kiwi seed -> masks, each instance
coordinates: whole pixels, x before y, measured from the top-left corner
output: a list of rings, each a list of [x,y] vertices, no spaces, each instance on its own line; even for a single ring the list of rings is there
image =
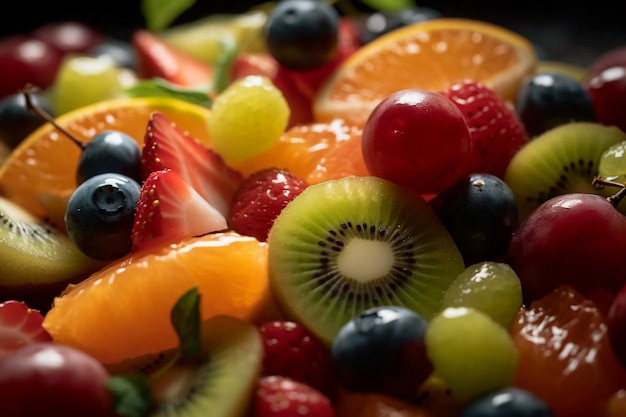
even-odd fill
[[[438,312],[445,290],[464,268],[463,259],[448,232],[424,199],[393,183],[376,177],[346,177],[309,186],[285,208],[275,221],[268,238],[270,280],[277,302],[287,316],[301,322],[328,345],[342,326],[364,309],[381,305],[397,305],[412,309],[428,320]]]

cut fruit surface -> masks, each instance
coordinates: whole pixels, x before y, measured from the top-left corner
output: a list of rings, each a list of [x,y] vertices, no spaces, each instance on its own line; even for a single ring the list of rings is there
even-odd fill
[[[330,344],[341,327],[365,309],[383,305],[403,306],[417,312],[428,320],[438,312],[445,290],[464,268],[460,253],[451,238],[430,207],[422,198],[390,182],[372,176],[362,177],[351,176],[309,186],[285,207],[275,221],[268,237],[270,281],[277,302],[286,315],[300,322],[324,342]]]
[[[417,88],[438,92],[463,79],[474,79],[493,89],[507,101],[513,98],[522,79],[533,72],[537,63],[537,57],[531,43],[521,35],[499,26],[468,19],[443,18],[418,23],[393,31],[364,46],[342,63],[316,96],[314,103],[314,114],[317,121],[324,121],[337,116],[362,125],[373,109],[382,99],[399,90]]]
[[[62,296],[55,299],[54,305],[44,320],[44,325],[55,341],[75,346],[91,354],[104,363],[117,363],[127,359],[166,350],[177,345],[177,338],[169,318],[171,308],[183,293],[196,285],[201,296],[201,311],[203,320],[218,315],[227,315],[249,321],[260,320],[273,315],[273,305],[267,270],[267,245],[253,238],[225,232],[190,239],[160,249],[136,253],[94,274],[79,284],[68,288]]]
[[[9,156],[0,168],[0,194],[14,201],[39,218],[47,218],[60,229],[64,230],[63,217],[67,201],[76,186],[76,172],[81,149],[50,124],[46,123],[27,137]],[[178,100],[167,98],[122,98],[95,104],[77,109],[58,118],[56,122],[79,140],[89,142],[95,134],[105,130],[118,130],[136,139],[139,144],[143,143],[149,116],[154,111],[160,111],[200,142],[208,144],[208,132],[206,126],[206,120],[210,111],[206,108]]]
[[[295,126],[287,130],[273,147],[257,156],[242,163],[232,165],[246,176],[263,169],[275,167],[287,169],[295,175],[306,180],[311,184],[335,177],[350,175],[363,175],[367,173],[361,153],[360,145],[362,132],[361,128],[348,124],[339,118],[328,122],[303,124]],[[342,160],[346,155],[350,155],[349,159]]]

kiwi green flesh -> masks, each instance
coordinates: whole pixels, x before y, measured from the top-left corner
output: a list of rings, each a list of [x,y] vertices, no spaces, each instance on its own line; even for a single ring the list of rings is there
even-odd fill
[[[223,417],[241,417],[247,414],[250,400],[261,372],[263,349],[260,335],[253,324],[229,316],[217,316],[203,322],[201,330],[202,346],[202,354],[197,358],[177,363],[158,378],[151,388],[151,394],[156,403],[154,412],[150,416],[202,416],[213,415]]]
[[[616,127],[587,122],[573,122],[553,128],[536,137],[522,148],[512,159],[503,178],[515,196],[521,221],[528,217],[532,211],[544,202],[558,195],[575,192],[609,195],[617,191],[592,186],[592,179],[598,175],[599,163],[602,155],[608,148],[626,139],[626,133]]]
[[[11,298],[26,302],[31,308],[49,309],[53,297],[58,294],[69,284],[80,280],[104,265],[103,262],[94,260],[82,254],[66,235],[47,225],[6,198],[0,197],[0,266],[0,293],[3,299]]]
[[[375,177],[346,177],[341,179],[311,185],[285,207],[275,221],[268,237],[268,248],[270,283],[278,305],[287,316],[302,323],[325,343],[330,344],[341,327],[363,310],[379,305],[397,305],[410,308],[428,320],[438,313],[444,292],[464,268],[463,259],[452,239],[432,209],[423,199],[388,181]]]

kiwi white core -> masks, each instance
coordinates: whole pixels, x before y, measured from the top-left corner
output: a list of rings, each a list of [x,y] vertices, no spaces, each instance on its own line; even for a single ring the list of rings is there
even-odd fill
[[[391,246],[385,242],[354,238],[348,243],[337,258],[338,267],[342,274],[358,282],[366,282],[378,278],[387,274],[394,264],[394,255]]]

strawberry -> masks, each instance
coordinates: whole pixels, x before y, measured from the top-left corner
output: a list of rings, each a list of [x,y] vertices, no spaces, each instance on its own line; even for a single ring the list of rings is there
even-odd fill
[[[222,230],[227,228],[225,217],[209,203],[178,175],[176,171],[169,169],[152,172],[142,185],[131,236],[134,252],[159,245],[177,242],[185,238]]]
[[[332,365],[332,358],[329,348],[325,345],[314,335],[301,325],[296,322],[285,320],[276,320],[263,323],[258,327],[263,341],[264,355],[262,371],[263,376],[278,375],[287,377],[310,386],[325,394],[330,399],[335,399],[338,394],[338,387]]]
[[[297,177],[286,169],[268,168],[255,173],[245,179],[234,196],[227,218],[229,226],[239,233],[254,237],[261,241],[266,241],[269,231],[275,220],[285,206],[309,185],[304,180]]]
[[[225,163],[222,157],[187,134],[174,124],[163,114],[159,112],[154,112],[150,115],[142,151],[142,175],[145,180],[151,172],[166,169],[173,169],[187,183],[191,186],[210,204],[214,207],[226,218],[235,192],[243,180],[242,174]]]
[[[525,127],[516,114],[505,101],[489,88],[482,84],[471,80],[465,80],[455,84],[440,93],[452,100],[464,115],[470,130],[472,146],[472,154],[469,164],[470,173],[488,173],[502,178],[511,159],[529,140]]]
[[[16,300],[8,300],[0,303],[0,360],[21,347],[36,343],[52,341],[52,337],[45,329],[42,325],[44,317],[39,311],[31,308],[24,303]]]
[[[282,376],[265,376],[260,379],[253,401],[252,417],[334,417],[335,413],[334,409],[329,399],[317,390],[307,385]]]
[[[132,43],[137,56],[138,76],[143,79],[148,79],[158,77],[182,87],[206,88],[212,83],[214,70],[212,66],[169,45],[152,33],[146,30],[141,29],[134,32],[132,36]]]
[[[236,57],[231,67],[230,77],[232,81],[251,75],[260,75],[268,77],[272,82],[282,93],[290,108],[290,118],[288,124],[288,128],[299,124],[306,124],[313,121],[312,106],[311,99],[299,91],[284,71],[279,71],[279,65],[277,61],[267,53],[242,53]]]

